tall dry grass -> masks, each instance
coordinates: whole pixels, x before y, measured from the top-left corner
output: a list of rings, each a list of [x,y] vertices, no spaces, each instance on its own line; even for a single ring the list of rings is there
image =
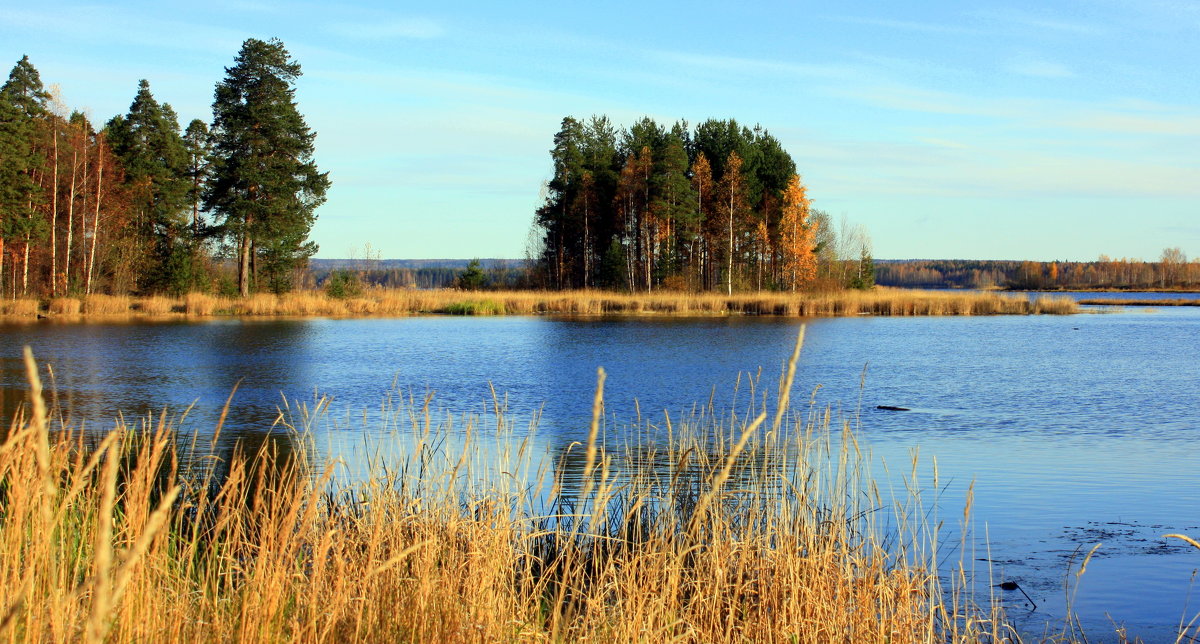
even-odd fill
[[[194,316],[208,316],[213,315],[221,309],[228,308],[229,304],[227,300],[202,293],[189,293],[184,298],[184,312],[189,315]]]
[[[172,298],[161,296],[150,296],[138,298],[136,302],[136,309],[140,314],[154,316],[161,316],[168,315],[175,312],[184,310],[184,305]]]
[[[977,608],[955,573],[940,579],[931,552],[941,543],[914,482],[889,495],[872,482],[867,454],[848,425],[835,423],[828,412],[792,415],[787,402],[800,348],[798,341],[771,408],[764,398],[742,414],[675,421],[617,447],[602,420],[604,375],[600,373],[587,440],[547,453],[538,451],[533,434],[516,432],[497,404],[495,418],[437,423],[428,399],[388,408],[387,433],[370,446],[359,470],[319,461],[310,442],[294,436],[295,449],[263,448],[210,454],[221,436],[183,438],[164,420],[92,436],[52,426],[32,356],[26,351],[31,403],[0,447],[0,637],[16,642],[116,641],[425,642],[937,642],[1015,641],[1000,612]],[[320,419],[302,408],[285,410],[292,428],[310,427]]]
[[[129,313],[133,304],[133,299],[128,296],[114,296],[102,294],[88,294],[83,301],[83,313],[89,315],[125,315]]]
[[[183,313],[193,316],[231,315],[246,316],[398,316],[428,314],[489,315],[563,314],[568,315],[758,315],[791,317],[992,315],[1005,314],[1067,314],[1079,312],[1076,304],[1067,296],[1042,296],[1031,302],[1024,295],[1009,295],[992,292],[920,291],[879,287],[873,290],[808,293],[763,292],[734,294],[669,292],[635,293],[596,291],[501,291],[469,292],[453,290],[375,289],[353,298],[332,298],[322,291],[306,291],[277,295],[267,293],[232,299],[194,293],[181,298],[90,295],[83,299],[59,298],[52,300],[47,311],[53,315],[137,315],[164,316]],[[31,317],[39,312],[37,301],[20,300],[3,304],[0,314]]]
[[[366,471],[346,479],[303,447],[293,453],[264,448],[208,460],[195,457],[207,445],[185,441],[164,420],[135,429],[122,425],[99,438],[52,427],[31,355],[27,352],[32,404],[0,447],[3,519],[0,523],[0,636],[12,641],[270,641],[307,642],[378,641],[908,642],[942,640],[949,619],[964,637],[986,636],[993,627],[949,613],[913,525],[892,542],[870,512],[884,501],[867,480],[863,453],[849,428],[830,427],[829,415],[796,418],[785,412],[794,358],[775,410],[754,410],[751,417],[723,423],[704,417],[667,425],[666,438],[620,449],[607,449],[601,425],[602,383],[598,387],[588,441],[539,459],[530,436],[515,434],[500,412],[489,430],[477,418],[463,428],[432,422],[427,403],[402,411],[388,445],[405,447],[390,461],[375,452]],[[214,464],[184,476],[181,461]]]
[[[79,315],[82,307],[82,303],[78,298],[66,297],[53,298],[49,303],[48,308],[49,314],[70,316]]]
[[[526,315],[543,314],[604,315],[616,314],[717,315],[759,315],[803,317],[867,315],[896,316],[982,315],[1051,313],[1062,314],[1078,312],[1074,302],[1068,297],[1040,297],[1032,302],[1022,295],[1009,295],[992,292],[930,291],[878,288],[871,291],[844,291],[820,293],[792,293],[766,292],[734,294],[661,292],[643,293],[624,293],[600,291],[495,291],[473,292],[450,290],[379,289],[366,291],[361,297],[350,299],[330,298],[322,292],[294,293],[283,296],[259,295],[238,302],[237,313],[245,315],[397,315],[420,314]]]
[[[15,299],[13,300],[4,300],[0,301],[0,313],[6,316],[21,317],[36,317],[40,312],[40,304],[37,300],[31,299]]]

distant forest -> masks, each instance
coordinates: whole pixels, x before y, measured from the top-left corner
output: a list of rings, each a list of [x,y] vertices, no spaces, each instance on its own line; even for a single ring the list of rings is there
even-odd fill
[[[1144,261],[1137,259],[1100,257],[1094,262],[1044,262],[988,260],[879,260],[875,262],[876,282],[881,285],[910,288],[1004,288],[1022,290],[1118,289],[1123,290],[1154,289],[1200,289],[1200,261],[1190,261],[1180,248],[1167,248],[1157,261]]]
[[[1104,256],[1093,262],[1044,262],[997,260],[872,260],[875,277],[879,285],[903,288],[958,289],[1068,290],[1077,289],[1200,289],[1200,261],[1189,261],[1179,248],[1167,249],[1157,263],[1131,259],[1111,259]],[[397,259],[313,259],[301,285],[312,288],[322,288],[334,274],[343,273],[351,275],[364,287],[436,289],[457,287],[472,260],[460,259],[401,260]],[[518,289],[535,287],[537,264],[529,260],[479,259],[483,288]],[[854,267],[846,267],[846,276],[854,275]]]
[[[356,288],[404,288],[435,289],[456,287],[472,260],[452,259],[400,260],[396,259],[312,259],[300,287],[324,288],[340,279],[344,282],[351,280]],[[522,289],[531,287],[528,263],[523,260],[484,259],[478,260],[482,274],[480,286],[493,289]]]

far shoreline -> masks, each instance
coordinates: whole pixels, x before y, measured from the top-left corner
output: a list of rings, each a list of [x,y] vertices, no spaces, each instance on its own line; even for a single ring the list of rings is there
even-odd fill
[[[528,315],[650,316],[657,317],[756,316],[795,318],[871,316],[941,316],[1071,314],[1081,311],[1075,301],[1065,296],[1024,297],[993,291],[916,290],[878,287],[866,291],[800,292],[759,291],[732,294],[659,291],[636,293],[589,290],[567,291],[494,291],[390,289],[366,289],[352,297],[332,297],[321,291],[298,291],[280,295],[258,294],[243,298],[231,298],[195,293],[180,297],[154,296],[139,297],[98,295],[53,298],[48,300],[22,299],[0,302],[0,321],[180,320],[222,318],[262,318],[271,319],[316,317],[349,318],[467,315],[477,316]]]

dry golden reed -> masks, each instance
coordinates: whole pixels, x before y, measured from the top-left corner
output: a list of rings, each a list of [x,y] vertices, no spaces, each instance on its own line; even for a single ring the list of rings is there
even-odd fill
[[[166,297],[160,296],[140,297],[136,303],[137,310],[141,314],[153,316],[161,316],[170,314],[183,308],[183,304],[177,304],[176,300]]]
[[[201,293],[189,293],[184,298],[184,312],[189,315],[194,316],[209,316],[215,314],[220,309],[228,307],[228,302],[224,299]]]
[[[588,467],[573,470],[567,453],[537,457],[530,436],[516,435],[501,414],[488,431],[474,418],[464,428],[431,423],[427,407],[395,411],[397,419],[409,419],[386,444],[405,448],[359,477],[335,478],[335,465],[314,462],[303,441],[295,452],[266,447],[221,454],[221,460],[197,458],[163,418],[134,429],[121,425],[100,438],[62,428],[53,432],[36,383],[32,408],[14,424],[0,451],[0,479],[6,482],[0,537],[0,635],[10,641],[248,641],[293,642],[692,641],[927,641],[935,632],[936,580],[919,565],[907,565],[882,545],[882,531],[862,511],[862,479],[843,437],[780,413],[768,432],[760,412],[755,422],[720,428],[701,418],[674,425],[664,445],[643,444],[614,453],[600,438],[598,413],[585,450]],[[312,422],[301,414],[289,416],[297,426]],[[628,459],[635,448],[648,458]]]
[[[538,449],[535,432],[518,432],[497,402],[494,415],[437,421],[429,400],[389,398],[378,421],[387,431],[364,445],[365,452],[326,463],[303,434],[212,454],[220,435],[186,437],[172,430],[165,414],[96,437],[63,426],[43,404],[37,368],[26,351],[31,405],[18,415],[0,448],[3,518],[0,522],[0,637],[13,642],[381,642],[996,642],[1017,640],[997,609],[979,609],[963,592],[956,573],[940,579],[929,554],[939,542],[914,482],[887,499],[871,479],[868,454],[848,424],[835,423],[828,412],[788,412],[787,401],[800,350],[799,343],[783,374],[774,410],[764,397],[742,412],[665,421],[663,427],[630,427],[622,447],[603,422],[603,376],[597,386],[588,440],[551,451]],[[313,427],[321,413],[287,406],[284,427]]]
[[[0,312],[7,316],[20,317],[36,317],[40,312],[40,303],[36,300],[30,299],[0,300]]]
[[[297,316],[301,317],[394,316],[438,314],[481,315],[528,315],[551,314],[574,315],[751,315],[791,317],[992,315],[1007,314],[1068,314],[1078,312],[1078,306],[1067,296],[1041,296],[1030,302],[1024,295],[1007,295],[993,292],[923,291],[878,287],[869,291],[804,292],[800,293],[770,292],[739,293],[729,296],[717,293],[685,293],[670,291],[639,293],[596,291],[481,291],[393,289],[370,289],[353,298],[334,298],[321,291],[301,291],[279,295],[264,293],[229,300],[195,292],[179,299],[156,296],[141,297],[86,295],[80,309],[76,298],[53,299],[47,311],[52,315],[120,315],[133,313],[160,317],[182,312],[192,316],[234,315],[241,316]],[[20,300],[4,304],[3,315],[32,316],[39,312],[36,301]]]
[[[51,299],[48,308],[49,313],[55,315],[64,315],[69,316],[78,315],[81,311],[82,303],[78,298],[63,297]]]
[[[124,315],[130,312],[132,305],[132,298],[127,296],[114,296],[102,294],[91,294],[86,296],[83,301],[83,313],[89,315]]]

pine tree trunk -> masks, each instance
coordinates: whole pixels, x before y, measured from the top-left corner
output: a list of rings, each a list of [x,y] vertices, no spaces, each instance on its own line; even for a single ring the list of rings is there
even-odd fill
[[[243,297],[249,296],[250,264],[250,243],[244,232],[239,245],[239,294]]]

